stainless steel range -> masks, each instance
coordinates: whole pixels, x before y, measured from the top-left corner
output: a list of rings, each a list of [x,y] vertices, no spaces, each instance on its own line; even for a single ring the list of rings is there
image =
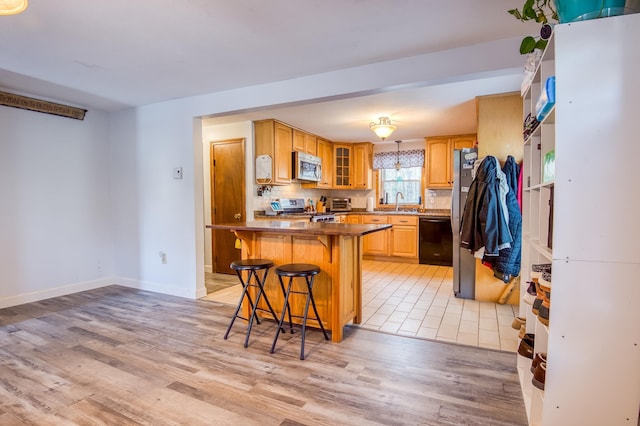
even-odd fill
[[[328,223],[335,222],[335,215],[330,213],[325,213],[305,212],[305,203],[304,199],[300,198],[283,198],[279,200],[282,210],[282,214],[289,215],[310,215],[310,222],[324,222]]]
[[[314,222],[333,223],[337,222],[334,214],[326,213],[314,213],[309,221]]]

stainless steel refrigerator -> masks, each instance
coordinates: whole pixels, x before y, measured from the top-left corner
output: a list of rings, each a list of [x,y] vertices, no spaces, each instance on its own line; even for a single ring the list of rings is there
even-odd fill
[[[470,185],[472,181],[472,172],[475,161],[477,158],[477,148],[468,148],[460,150],[454,150],[453,163],[454,177],[454,181],[452,193],[451,212],[451,222],[453,237],[453,287],[454,295],[459,298],[470,299],[475,299],[475,270],[476,262],[472,253],[468,250],[460,247],[460,224]]]

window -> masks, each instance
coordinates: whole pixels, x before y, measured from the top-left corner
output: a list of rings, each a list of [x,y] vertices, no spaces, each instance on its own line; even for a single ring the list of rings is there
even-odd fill
[[[398,204],[409,204],[418,205],[421,201],[421,193],[422,167],[406,167],[399,170],[394,169],[380,169],[380,191],[379,198],[383,198],[391,204],[395,204],[397,192],[402,192],[404,199],[398,197]]]
[[[397,151],[390,151],[375,153],[373,168],[379,171],[379,177],[380,181],[378,198],[394,204],[395,204],[397,192],[401,192],[405,198],[398,200],[398,204],[413,205],[421,204],[422,178],[425,154],[424,150],[417,149],[400,151],[398,144]],[[398,171],[395,167],[398,162],[402,165]]]

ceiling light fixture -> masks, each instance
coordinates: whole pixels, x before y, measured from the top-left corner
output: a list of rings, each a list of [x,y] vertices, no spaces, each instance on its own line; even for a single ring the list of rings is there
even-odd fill
[[[400,145],[401,141],[399,140],[395,141],[397,144],[397,161],[395,165],[395,169],[399,171],[402,167],[400,161]]]
[[[28,4],[28,0],[0,0],[0,15],[13,15],[18,14],[22,12],[27,8]]]
[[[379,123],[370,122],[370,128],[380,139],[384,141],[388,137],[395,131],[397,127],[393,125],[388,117],[379,117]]]

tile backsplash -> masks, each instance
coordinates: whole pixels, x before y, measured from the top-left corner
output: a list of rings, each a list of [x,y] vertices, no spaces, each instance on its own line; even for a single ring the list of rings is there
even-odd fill
[[[425,192],[425,208],[430,209],[451,209],[451,189],[426,189]]]
[[[282,198],[303,198],[306,202],[311,198],[315,206],[321,195],[329,198],[342,198],[350,197],[352,201],[352,209],[365,209],[367,205],[367,197],[375,197],[375,190],[365,191],[341,190],[326,190],[302,188],[299,183],[293,183],[285,186],[272,186],[270,190],[264,192],[260,197],[254,191],[254,208],[257,210],[266,210],[270,209],[270,201]],[[426,189],[424,199],[424,207],[428,209],[450,209],[451,205],[451,189]]]
[[[352,202],[352,208],[357,209],[365,209],[367,205],[367,198],[370,196],[375,197],[375,190],[365,191],[335,190],[327,190],[302,188],[299,183],[294,183],[284,186],[272,186],[270,190],[264,192],[260,197],[254,191],[254,208],[257,210],[265,210],[270,209],[270,201],[282,198],[302,198],[307,202],[310,198],[316,204],[321,196],[325,196],[328,198],[351,198]]]

